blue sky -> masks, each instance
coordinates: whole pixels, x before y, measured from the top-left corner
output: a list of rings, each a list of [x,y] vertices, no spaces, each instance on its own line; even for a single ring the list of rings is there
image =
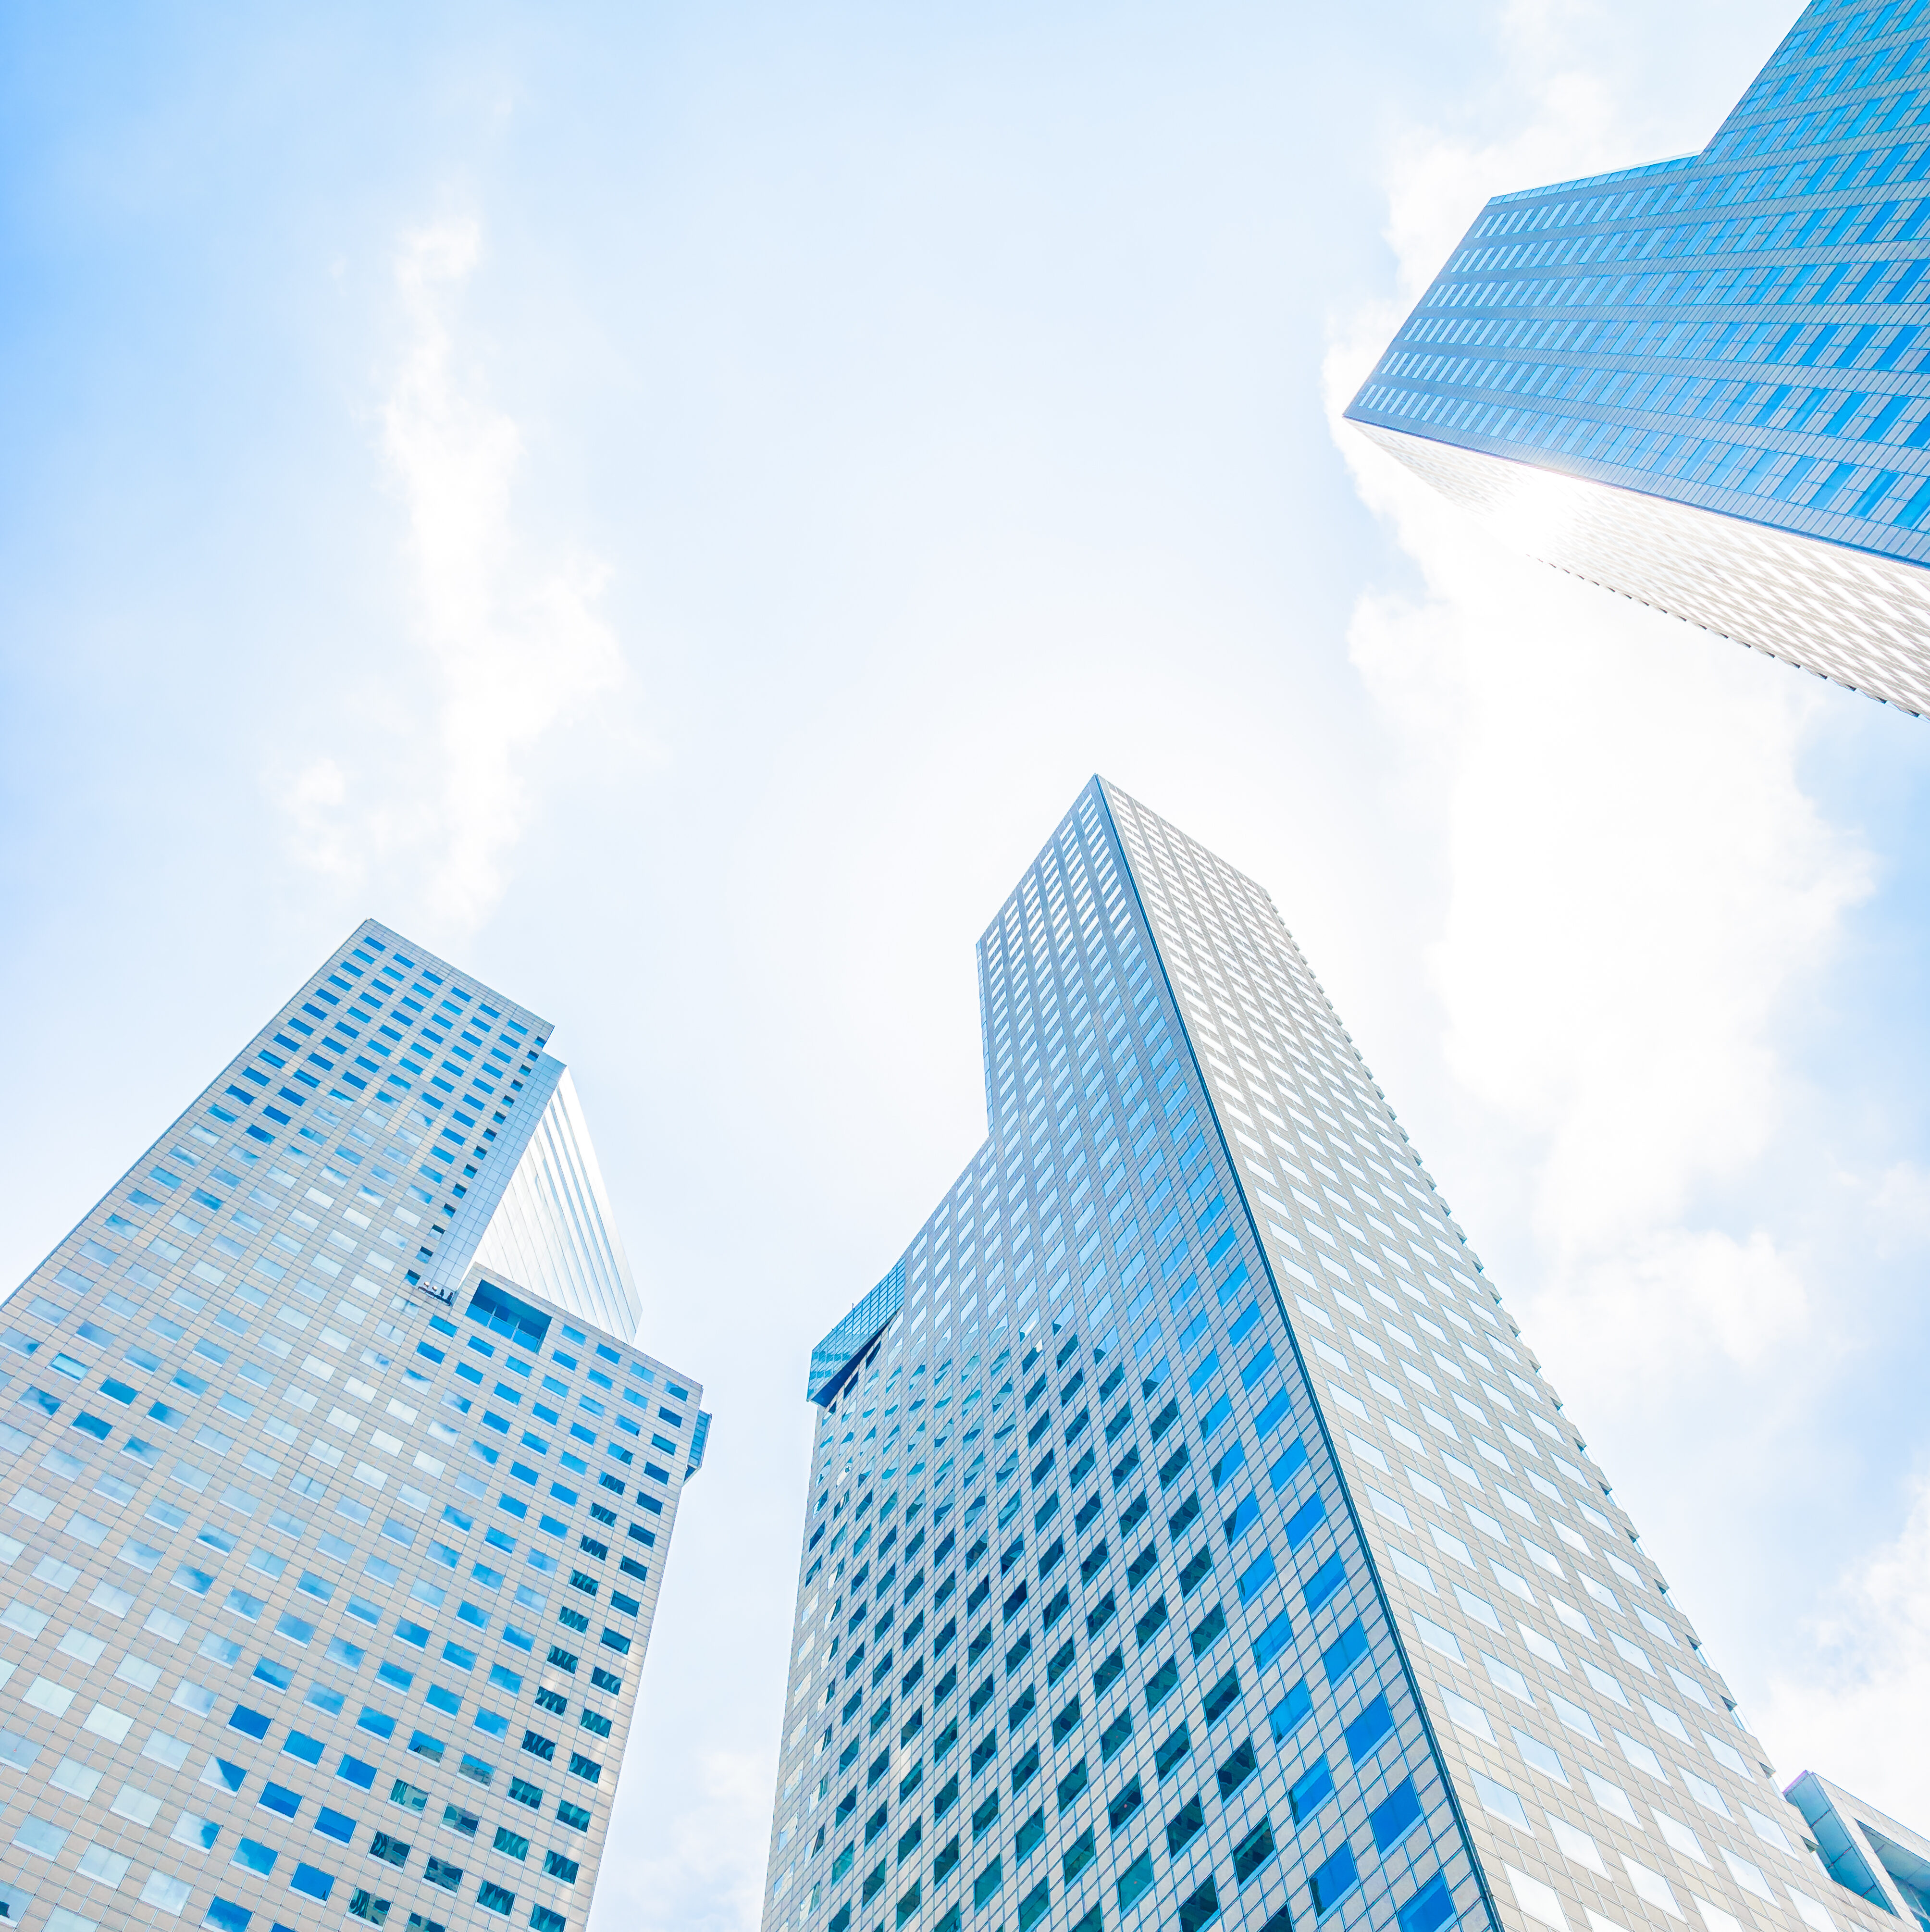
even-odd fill
[[[14,1078],[0,1124],[6,1279],[23,1275],[356,918],[378,915],[554,1016],[647,1296],[647,1346],[704,1378],[719,1420],[668,1580],[597,1922],[737,1931],[757,1922],[809,1426],[800,1394],[808,1346],[887,1266],[984,1131],[971,944],[1015,876],[1095,769],[1206,841],[1268,887],[1786,1777],[1811,1764],[1907,1817],[1929,1815],[1930,1538],[1925,979],[1930,728],[1511,556],[1333,421],[1403,308],[1487,194],[1698,147],[1794,16],[1754,0],[1292,10],[1250,4],[833,7],[446,8],[14,10],[0,26],[0,890]]]

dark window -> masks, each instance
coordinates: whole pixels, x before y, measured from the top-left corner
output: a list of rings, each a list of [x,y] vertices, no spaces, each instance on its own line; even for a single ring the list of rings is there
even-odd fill
[[[1233,1861],[1236,1882],[1241,1886],[1273,1856],[1276,1848],[1269,1820],[1264,1819],[1234,1847]]]
[[[1257,1768],[1256,1754],[1250,1738],[1238,1746],[1220,1766],[1217,1774],[1220,1795],[1223,1801],[1231,1797],[1254,1773]]]
[[[1064,1882],[1070,1885],[1096,1858],[1095,1830],[1089,1827],[1066,1851],[1062,1856],[1062,1876]]]
[[[1166,1831],[1169,1856],[1176,1857],[1204,1826],[1203,1802],[1196,1794],[1167,1821]]]
[[[1209,1725],[1217,1722],[1238,1700],[1241,1690],[1237,1671],[1229,1670],[1206,1694],[1204,1702],[1204,1714]]]
[[[1220,1908],[1215,1880],[1209,1877],[1206,1882],[1195,1891],[1181,1904],[1177,1922],[1180,1932],[1198,1932],[1219,1916]]]
[[[1127,1867],[1117,1882],[1116,1894],[1119,1910],[1124,1913],[1151,1887],[1154,1878],[1152,1855],[1150,1847]]]

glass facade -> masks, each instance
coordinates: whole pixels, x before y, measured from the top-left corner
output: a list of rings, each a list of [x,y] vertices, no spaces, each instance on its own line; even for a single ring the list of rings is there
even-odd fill
[[[1757,1743],[1262,890],[1114,788],[1092,782],[979,944],[991,1132],[884,1280],[813,1354],[816,1418],[764,1913],[766,1932],[1095,1932],[1118,1928],[1545,1926],[1577,1932],[1670,1924],[1868,1930],[1870,1913],[1811,1860]]]
[[[628,1275],[596,1188],[564,1244],[527,1214],[515,1234],[536,1282],[476,1258],[564,1093],[544,1020],[372,922],[356,931],[0,1309],[0,1918],[41,1932],[188,1925],[278,1932],[362,1923],[429,1932],[503,1924],[568,1932],[586,1922],[682,1485],[702,1457],[698,1388],[584,1306]],[[596,1170],[572,1102],[579,1174]]]
[[[1379,441],[1457,495],[1514,511],[1531,545],[1555,562],[1918,711],[1930,709],[1924,645],[1930,530],[1930,32],[1923,0],[1814,0],[1703,152],[1622,172],[1496,196],[1478,217],[1346,412]],[[1840,615],[1804,586],[1802,560],[1823,545],[1858,552],[1866,566],[1831,574],[1830,585],[1874,621],[1874,650],[1830,639]],[[1523,465],[1666,503],[1685,514],[1646,520],[1611,500],[1539,496],[1481,458]],[[1671,572],[1670,546],[1722,550],[1736,538],[1711,524],[1733,518],[1787,541],[1724,552],[1715,571]],[[1771,599],[1737,602],[1733,583],[1767,557],[1789,560]]]
[[[555,1302],[614,1332],[634,1335],[641,1319],[641,1304],[608,1199],[597,1157],[568,1070],[545,1056],[533,1071],[532,1081],[554,1068],[554,1085],[542,1109],[530,1108],[533,1128],[509,1168],[507,1184],[483,1228],[475,1258],[515,1277]]]

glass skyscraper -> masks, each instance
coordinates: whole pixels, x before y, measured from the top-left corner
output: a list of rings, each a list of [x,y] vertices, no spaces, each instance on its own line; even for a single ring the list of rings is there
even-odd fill
[[[428,1932],[489,1926],[578,1932],[586,1921],[683,1483],[701,1463],[707,1422],[695,1384],[634,1346],[639,1304],[567,1071],[548,1052],[549,1022],[372,921],[356,930],[0,1308],[0,1919],[41,1932],[205,1925],[226,1932],[311,1932],[356,1922]]]
[[[1478,215],[1346,412],[1370,438],[1447,494],[1493,514],[1520,544],[1556,566],[1919,714],[1930,710],[1930,21],[1922,0],[1814,0],[1704,150],[1645,166],[1496,196]]]
[[[766,1932],[1101,1932],[1101,1928],[1506,1928],[1868,1930],[1874,1912],[1817,1864],[1756,1740],[1263,890],[1115,788],[1094,779],[1055,830],[978,944],[989,1136],[884,1277],[812,1352],[807,1390],[817,1409],[764,1920]]]

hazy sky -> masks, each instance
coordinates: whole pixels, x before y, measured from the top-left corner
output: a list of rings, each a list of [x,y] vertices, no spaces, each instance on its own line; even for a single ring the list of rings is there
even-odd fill
[[[669,1569],[596,1922],[657,1932],[748,1932],[758,1915],[806,1459],[808,1347],[883,1270],[983,1134],[972,943],[1090,773],[1102,770],[1268,887],[1786,1778],[1811,1764],[1920,1825],[1930,1822],[1930,1310],[1918,1288],[1930,1256],[1930,727],[1507,555],[1333,418],[1484,195],[1699,147],[1794,16],[1787,0],[1316,8],[1230,4],[444,7],[10,8],[0,22],[0,983],[19,1023],[0,1126],[2,1282],[23,1275],[359,916],[376,914],[554,1018],[646,1292],[646,1346],[703,1378],[717,1420]]]

